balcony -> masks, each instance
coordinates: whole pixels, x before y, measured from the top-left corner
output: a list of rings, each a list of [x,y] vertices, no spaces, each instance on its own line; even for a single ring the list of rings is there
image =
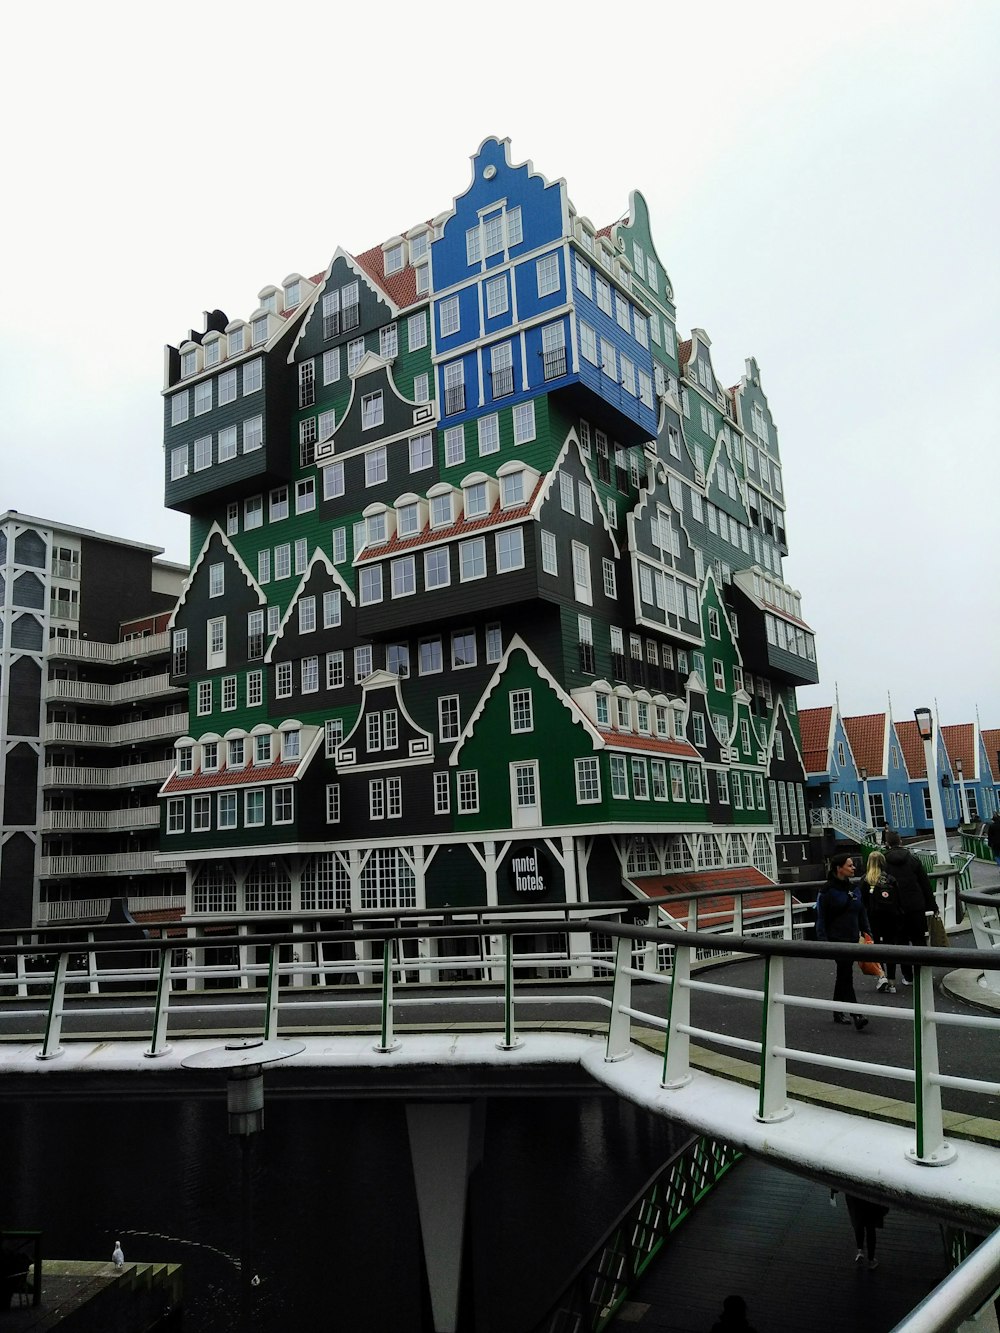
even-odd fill
[[[48,701],[64,701],[97,704],[118,705],[132,701],[179,695],[184,693],[170,683],[170,676],[166,673],[136,680],[110,684],[55,678],[48,680],[46,684],[45,696]]]
[[[52,924],[88,921],[101,922],[107,917],[112,900],[110,896],[72,901],[43,902],[39,904],[36,924],[40,926]],[[186,899],[184,895],[119,895],[126,898],[128,909],[131,913],[155,911],[186,910]]]
[[[78,723],[56,722],[46,724],[44,738],[46,744],[66,743],[99,746],[119,746],[133,742],[157,739],[177,738],[188,730],[188,714],[184,712],[115,726],[107,726]]]
[[[546,381],[562,377],[567,374],[567,360],[565,348],[559,348],[542,352],[543,362],[543,376]]]
[[[450,416],[465,410],[466,400],[464,384],[445,387],[445,415]]]
[[[43,856],[39,858],[39,878],[66,878],[134,874],[158,874],[184,871],[185,865],[184,860],[160,859],[160,853],[151,850],[139,852],[81,855]]]
[[[54,765],[45,767],[43,777],[43,788],[110,788],[141,785],[148,783],[162,784],[174,768],[174,760],[162,760],[148,763],[115,767],[106,767]]]
[[[78,620],[80,613],[78,602],[52,598],[50,602],[49,609],[50,618],[60,620]]]
[[[69,580],[78,581],[80,576],[80,566],[76,562],[53,559],[51,572],[53,577],[62,580]]]
[[[170,647],[170,634],[165,632],[113,643],[96,642],[85,639],[72,639],[54,638],[49,641],[48,652],[49,658],[110,663],[120,663],[168,652]]]
[[[507,366],[491,371],[492,395],[494,399],[511,395],[514,391],[514,372],[512,366]]]
[[[48,832],[64,830],[75,831],[119,831],[154,828],[159,825],[159,805],[113,810],[51,810],[43,812],[41,826],[43,831]]]

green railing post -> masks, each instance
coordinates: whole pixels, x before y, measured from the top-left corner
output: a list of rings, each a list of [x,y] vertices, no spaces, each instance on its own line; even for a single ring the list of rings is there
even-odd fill
[[[53,976],[49,1007],[42,1050],[35,1055],[37,1060],[48,1060],[56,1058],[63,1054],[63,1049],[60,1044],[62,1020],[64,1012],[66,976],[69,959],[69,954],[67,949],[58,956]]]
[[[502,1040],[496,1043],[499,1050],[514,1050],[524,1043],[515,1035],[514,1020],[514,1002],[513,985],[514,977],[513,954],[513,935],[507,932],[504,937],[504,1034]]]
[[[957,1154],[953,1145],[944,1138],[941,1091],[937,1077],[939,1070],[936,1024],[934,1018],[933,973],[931,968],[914,965],[913,971],[913,1008],[916,1140],[915,1147],[905,1152],[908,1159],[919,1164],[931,1166],[944,1165],[954,1160]]]
[[[668,995],[667,1017],[668,1025],[665,1035],[663,1070],[661,1087],[675,1089],[686,1085],[692,1078],[689,1061],[690,1034],[680,1028],[690,1024],[690,991],[687,984],[690,979],[692,949],[679,943],[675,945],[671,980]]]
[[[156,997],[154,1007],[154,1016],[150,1046],[144,1053],[147,1059],[167,1054],[171,1049],[166,1039],[169,1010],[169,1001],[171,990],[171,965],[172,949],[164,946],[161,954]]]
[[[387,1053],[399,1048],[400,1042],[394,1037],[393,1022],[393,987],[392,940],[387,938],[383,944],[381,1007],[381,1028],[380,1039],[374,1049],[381,1053]]]
[[[620,936],[616,942],[615,970],[608,1028],[605,1061],[612,1062],[627,1058],[631,1053],[631,1016],[627,1011],[631,1006],[631,978],[629,971],[631,964],[631,939]]]
[[[775,1123],[791,1118],[794,1109],[788,1104],[785,1049],[785,1014],[783,1000],[783,957],[766,956],[764,983],[758,1109],[755,1118],[763,1123]]]

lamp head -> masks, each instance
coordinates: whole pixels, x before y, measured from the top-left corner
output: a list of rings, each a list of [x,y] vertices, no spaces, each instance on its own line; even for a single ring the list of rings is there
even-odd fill
[[[933,718],[931,710],[925,707],[914,709],[914,715],[920,736],[922,740],[927,740],[931,739],[933,731]]]

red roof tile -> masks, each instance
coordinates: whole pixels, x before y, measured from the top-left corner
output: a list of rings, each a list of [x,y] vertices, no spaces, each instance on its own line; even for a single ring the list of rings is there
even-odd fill
[[[992,776],[994,782],[1000,782],[1000,729],[988,729],[981,732],[984,746],[986,750]]]
[[[957,759],[961,760],[965,777],[971,780],[976,772],[976,753],[975,730],[973,723],[966,723],[940,727],[940,735],[953,768]]]
[[[927,776],[923,743],[920,737],[915,720],[900,721],[895,724],[897,734],[910,778],[915,779]]]
[[[744,900],[745,925],[749,926],[756,914],[764,910],[769,914],[782,909],[784,899],[782,891],[773,887],[774,882],[755,868],[745,867],[681,873],[631,879],[635,886],[677,920],[688,921],[688,895],[699,891],[751,888],[768,889]],[[703,928],[730,926],[733,920],[735,899],[732,893],[720,892],[717,897],[702,899],[698,903],[699,925]]]
[[[681,370],[686,366],[690,359],[692,346],[692,340],[688,339],[678,343],[678,360]]]
[[[826,706],[817,708],[799,710],[799,720],[802,743],[804,767],[807,773],[822,773],[828,771],[828,747],[832,714],[832,707]]]
[[[613,727],[598,726],[598,729],[605,738],[609,749],[633,749],[680,758],[702,760],[703,757],[697,749],[687,741],[668,740],[653,736],[621,731]]]
[[[216,771],[207,772],[197,771],[191,775],[180,777],[174,772],[168,779],[163,788],[165,794],[185,793],[217,788],[226,788],[236,786],[253,786],[282,780],[286,781],[293,780],[301,764],[299,760],[293,763],[277,762],[266,765],[249,765],[244,768],[230,769],[224,766]]]
[[[539,477],[531,495],[525,503],[514,508],[501,509],[499,499],[489,514],[467,519],[463,517],[451,525],[432,529],[429,525],[416,534],[401,538],[396,533],[386,542],[365,547],[355,564],[360,565],[370,560],[377,560],[416,548],[438,544],[443,541],[528,517],[536,497],[545,481],[545,477]]]
[[[844,717],[843,721],[857,765],[866,768],[870,777],[884,776],[885,737],[887,718],[885,712],[848,718]]]
[[[386,276],[384,269],[384,252],[380,244],[354,257],[356,262],[380,289],[387,294],[396,306],[401,308],[414,304],[417,299],[415,270],[413,266],[407,266],[395,273]]]

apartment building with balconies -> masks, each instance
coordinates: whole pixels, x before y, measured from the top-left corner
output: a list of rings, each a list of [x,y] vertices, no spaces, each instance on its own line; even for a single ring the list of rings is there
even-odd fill
[[[161,548],[11,511],[0,515],[0,790],[3,794],[0,852],[0,924],[8,928],[105,918],[111,898],[126,898],[133,913],[160,912],[183,905],[183,863],[171,865],[158,859],[158,789],[174,766],[174,741],[187,730],[186,694],[170,681],[168,620],[188,570],[162,558]]]

